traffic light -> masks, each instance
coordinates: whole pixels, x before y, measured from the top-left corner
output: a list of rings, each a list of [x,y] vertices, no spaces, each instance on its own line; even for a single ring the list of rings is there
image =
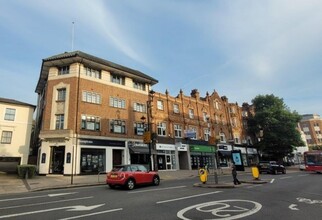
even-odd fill
[[[144,132],[143,137],[143,141],[146,145],[147,144],[151,142],[151,133],[149,131],[145,131],[147,132]]]

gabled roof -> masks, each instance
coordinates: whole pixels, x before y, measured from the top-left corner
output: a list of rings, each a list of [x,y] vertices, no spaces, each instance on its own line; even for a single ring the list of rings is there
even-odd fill
[[[18,101],[13,99],[9,99],[0,97],[0,103],[15,104],[13,105],[27,106],[31,107],[36,108],[36,106],[31,104]]]
[[[49,68],[53,66],[60,66],[67,65],[71,63],[79,62],[87,64],[96,64],[102,67],[106,67],[123,72],[130,74],[134,77],[141,79],[141,81],[152,84],[153,85],[159,82],[155,79],[139,71],[117,64],[110,61],[99,58],[81,51],[74,51],[72,52],[67,52],[60,54],[56,55],[43,59],[40,75],[36,88],[35,92],[40,93],[44,86],[47,80],[48,76]]]

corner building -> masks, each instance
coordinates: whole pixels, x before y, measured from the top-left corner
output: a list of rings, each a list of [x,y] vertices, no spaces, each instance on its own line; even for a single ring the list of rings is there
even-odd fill
[[[148,95],[152,86],[159,81],[143,73],[111,62],[79,51],[74,51],[53,56],[43,60],[39,79],[35,91],[38,95],[36,126],[35,132],[38,137],[38,165],[40,174],[88,174],[108,171],[115,165],[119,164],[136,163],[148,164],[149,158],[147,145],[143,143],[142,138],[146,125],[141,119],[144,114],[147,118],[147,105]]]

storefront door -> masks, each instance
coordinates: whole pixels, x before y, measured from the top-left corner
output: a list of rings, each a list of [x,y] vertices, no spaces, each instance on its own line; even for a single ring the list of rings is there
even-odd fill
[[[53,147],[52,146],[52,151],[51,166],[50,173],[55,174],[63,174],[64,170],[64,160],[65,150],[65,146],[61,146],[55,147],[57,146]]]

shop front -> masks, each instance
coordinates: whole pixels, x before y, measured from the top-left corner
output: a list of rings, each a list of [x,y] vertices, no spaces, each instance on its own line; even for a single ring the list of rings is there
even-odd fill
[[[219,144],[218,147],[218,151],[219,165],[221,168],[225,168],[230,167],[231,161],[232,163],[231,159],[232,153],[231,155],[232,147],[233,146],[224,144]]]
[[[159,170],[172,170],[177,169],[177,163],[176,156],[175,145],[165,144],[156,144],[157,155],[156,157],[157,161],[156,161],[158,169]]]
[[[130,156],[130,163],[133,164],[140,164],[145,165],[148,169],[149,167],[149,156],[150,154],[148,145],[143,143],[143,142],[130,141],[129,140],[128,145]]]
[[[191,169],[198,169],[201,167],[206,167],[204,166],[212,167],[214,163],[215,152],[216,152],[215,146],[205,145],[190,145],[190,151],[191,165]]]

